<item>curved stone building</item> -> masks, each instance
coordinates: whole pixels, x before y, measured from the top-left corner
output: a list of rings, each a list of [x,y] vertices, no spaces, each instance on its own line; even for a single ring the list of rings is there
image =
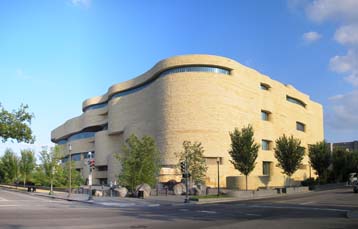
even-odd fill
[[[64,154],[64,161],[68,158],[68,144],[72,146],[72,160],[76,161],[76,167],[85,177],[87,171],[84,161],[88,152],[94,152],[97,167],[94,173],[94,183],[104,184],[116,180],[121,169],[113,154],[119,152],[126,138],[133,133],[139,136],[148,135],[154,137],[162,156],[161,180],[165,182],[165,175],[176,173],[174,168],[178,161],[174,153],[181,151],[183,140],[200,141],[204,147],[208,168],[206,183],[210,186],[217,186],[217,158],[220,158],[220,186],[244,187],[240,173],[234,169],[228,153],[230,142],[229,132],[250,124],[254,127],[256,142],[261,145],[255,170],[249,176],[249,188],[265,186],[283,186],[286,179],[277,165],[273,150],[275,139],[285,134],[301,139],[303,146],[323,140],[323,114],[321,105],[310,100],[309,96],[300,92],[290,85],[286,85],[228,58],[208,55],[188,55],[169,58],[161,61],[145,73],[131,80],[111,86],[104,95],[85,100],[82,106],[83,114],[69,120],[51,132],[52,141],[60,145]],[[296,181],[309,177],[312,173],[306,156],[301,167],[293,176]]]

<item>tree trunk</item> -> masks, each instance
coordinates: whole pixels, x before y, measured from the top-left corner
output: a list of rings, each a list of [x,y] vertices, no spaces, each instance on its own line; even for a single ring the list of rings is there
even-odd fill
[[[26,175],[24,175],[24,188],[26,185],[25,186],[26,183]]]
[[[246,181],[246,192],[248,189],[248,175],[245,175]]]

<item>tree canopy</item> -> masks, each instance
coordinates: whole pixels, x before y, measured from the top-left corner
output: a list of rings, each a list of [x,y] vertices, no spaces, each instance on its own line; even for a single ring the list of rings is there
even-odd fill
[[[1,157],[0,162],[0,168],[2,176],[2,182],[7,183],[11,183],[16,182],[19,176],[19,159],[17,155],[10,149],[6,149],[4,155]]]
[[[301,141],[291,136],[287,138],[284,134],[283,136],[278,138],[275,142],[276,143],[275,154],[275,158],[276,158],[278,162],[278,166],[283,169],[283,173],[291,177],[293,173],[297,171],[297,170],[300,166],[304,156],[304,147],[301,146]]]
[[[204,149],[201,143],[197,142],[191,143],[191,141],[184,141],[183,144],[183,151],[176,153],[176,157],[177,156],[179,160],[178,167],[180,166],[180,162],[187,162],[187,168],[192,180],[196,183],[200,183],[204,181],[206,174],[207,168],[206,161],[204,157]]]
[[[228,151],[232,159],[230,161],[238,171],[245,175],[246,181],[246,191],[248,187],[247,177],[253,170],[255,168],[256,162],[255,162],[258,156],[259,145],[254,141],[254,132],[252,126],[248,125],[247,127],[243,127],[240,132],[239,128],[235,128],[234,132],[230,133],[231,143],[231,149]]]
[[[119,176],[119,181],[122,185],[127,187],[130,191],[135,191],[136,186],[140,184],[145,183],[149,184],[150,186],[154,186],[159,172],[160,154],[158,150],[154,139],[149,136],[145,136],[140,139],[136,135],[132,134],[128,139],[126,139],[125,143],[122,147],[122,154],[120,153],[116,154],[117,159],[119,160],[122,166],[122,170]]]
[[[322,142],[317,142],[316,144],[312,145],[309,146],[309,154],[310,162],[312,166],[315,170],[317,175],[318,175],[320,180],[321,180],[327,176],[327,170],[331,163],[331,154],[329,146],[325,141],[320,141]]]
[[[34,117],[34,115],[28,112],[28,105],[21,105],[19,109],[11,112],[7,111],[0,103],[0,139],[4,142],[10,139],[12,140],[16,140],[17,142],[34,143],[35,138],[30,127],[31,122]]]
[[[27,180],[29,176],[30,176],[36,165],[36,158],[34,152],[30,150],[21,150],[21,157],[19,162],[19,166],[20,172],[22,176],[24,183],[24,187],[25,185]]]

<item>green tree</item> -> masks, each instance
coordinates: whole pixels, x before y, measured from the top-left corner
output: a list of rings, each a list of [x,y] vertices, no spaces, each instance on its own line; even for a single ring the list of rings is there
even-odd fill
[[[187,162],[187,169],[191,176],[191,178],[196,184],[201,183],[203,182],[206,175],[207,168],[206,161],[204,155],[204,149],[201,143],[200,142],[196,142],[192,143],[189,141],[184,141],[183,144],[183,148],[184,150],[176,154],[179,160],[178,167],[180,166],[180,162],[185,161]]]
[[[240,132],[239,128],[235,128],[234,132],[230,133],[231,143],[231,149],[228,151],[232,159],[230,161],[238,171],[245,175],[246,183],[246,190],[248,190],[248,176],[253,170],[255,168],[257,156],[258,156],[259,144],[255,143],[254,138],[254,132],[252,126],[248,125],[247,127],[243,127]]]
[[[1,158],[0,163],[0,168],[2,171],[3,177],[3,181],[6,183],[13,183],[14,181],[18,181],[19,173],[19,159],[17,155],[10,149],[6,149],[4,154]]]
[[[47,186],[50,185],[52,191],[53,183],[54,185],[54,180],[56,173],[59,169],[60,165],[60,151],[59,146],[55,146],[55,147],[50,150],[51,151],[44,150],[40,153],[41,167],[43,172],[45,176],[45,182]]]
[[[279,138],[275,141],[276,145],[276,148],[274,149],[275,153],[275,158],[277,159],[278,163],[278,167],[280,167],[283,171],[283,173],[287,175],[290,179],[294,172],[296,172],[299,167],[300,166],[304,156],[304,147],[301,146],[301,141],[291,136],[288,139],[284,134],[283,136]]]
[[[116,154],[116,157],[120,162],[122,166],[122,170],[119,179],[120,183],[128,188],[129,190],[134,191],[136,186],[143,183],[146,183],[152,186],[155,185],[159,170],[160,156],[159,150],[157,148],[155,141],[152,137],[145,136],[140,139],[135,135],[133,133],[127,140],[126,138],[126,143],[122,147],[123,154]]]
[[[316,144],[312,145],[309,146],[309,156],[310,162],[312,166],[315,170],[317,175],[318,175],[320,181],[321,181],[327,178],[328,172],[328,167],[330,166],[331,162],[331,153],[329,145],[324,141],[320,141],[322,142],[317,142]]]
[[[20,172],[22,175],[22,176],[24,183],[24,188],[26,183],[26,182],[36,165],[36,160],[34,152],[30,150],[21,150],[21,156],[19,166]]]
[[[349,173],[356,172],[358,172],[358,152],[354,152],[346,151],[346,150],[342,148],[338,148],[333,151],[332,155],[333,175],[335,180],[338,181],[347,181],[348,179]]]
[[[7,111],[0,103],[0,137],[3,143],[9,139],[13,139],[18,141],[16,142],[21,142],[32,143],[35,141],[35,137],[33,136],[32,131],[30,127],[31,121],[34,117],[34,115],[28,112],[28,105],[21,105],[19,109],[11,112]]]

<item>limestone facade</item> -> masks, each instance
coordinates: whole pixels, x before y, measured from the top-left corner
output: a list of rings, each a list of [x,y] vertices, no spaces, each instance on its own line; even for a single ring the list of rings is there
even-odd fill
[[[176,172],[175,165],[179,162],[174,153],[182,151],[182,144],[185,140],[201,142],[204,147],[208,168],[206,184],[213,187],[217,186],[217,158],[220,158],[220,187],[244,187],[240,173],[231,164],[228,152],[230,145],[229,133],[236,127],[241,128],[250,124],[254,127],[256,143],[263,145],[260,149],[255,170],[249,176],[249,188],[284,185],[287,179],[276,165],[277,161],[274,157],[274,141],[283,134],[290,135],[300,139],[304,147],[323,139],[323,113],[321,105],[310,100],[309,96],[300,92],[290,85],[286,85],[228,58],[208,55],[187,55],[169,58],[161,61],[147,72],[131,80],[114,85],[103,95],[85,100],[82,106],[83,114],[69,120],[52,131],[51,140],[61,146],[64,158],[69,154],[68,145],[72,146],[71,155],[77,155],[76,166],[86,178],[87,170],[84,161],[87,152],[93,152],[98,168],[94,173],[94,183],[105,183],[114,182],[120,173],[120,165],[113,155],[121,152],[121,144],[133,133],[139,136],[148,135],[154,137],[161,153],[162,167],[160,180],[165,181]],[[293,175],[293,179],[298,181],[314,175],[305,156],[302,167]],[[171,179],[180,179],[173,175]]]

